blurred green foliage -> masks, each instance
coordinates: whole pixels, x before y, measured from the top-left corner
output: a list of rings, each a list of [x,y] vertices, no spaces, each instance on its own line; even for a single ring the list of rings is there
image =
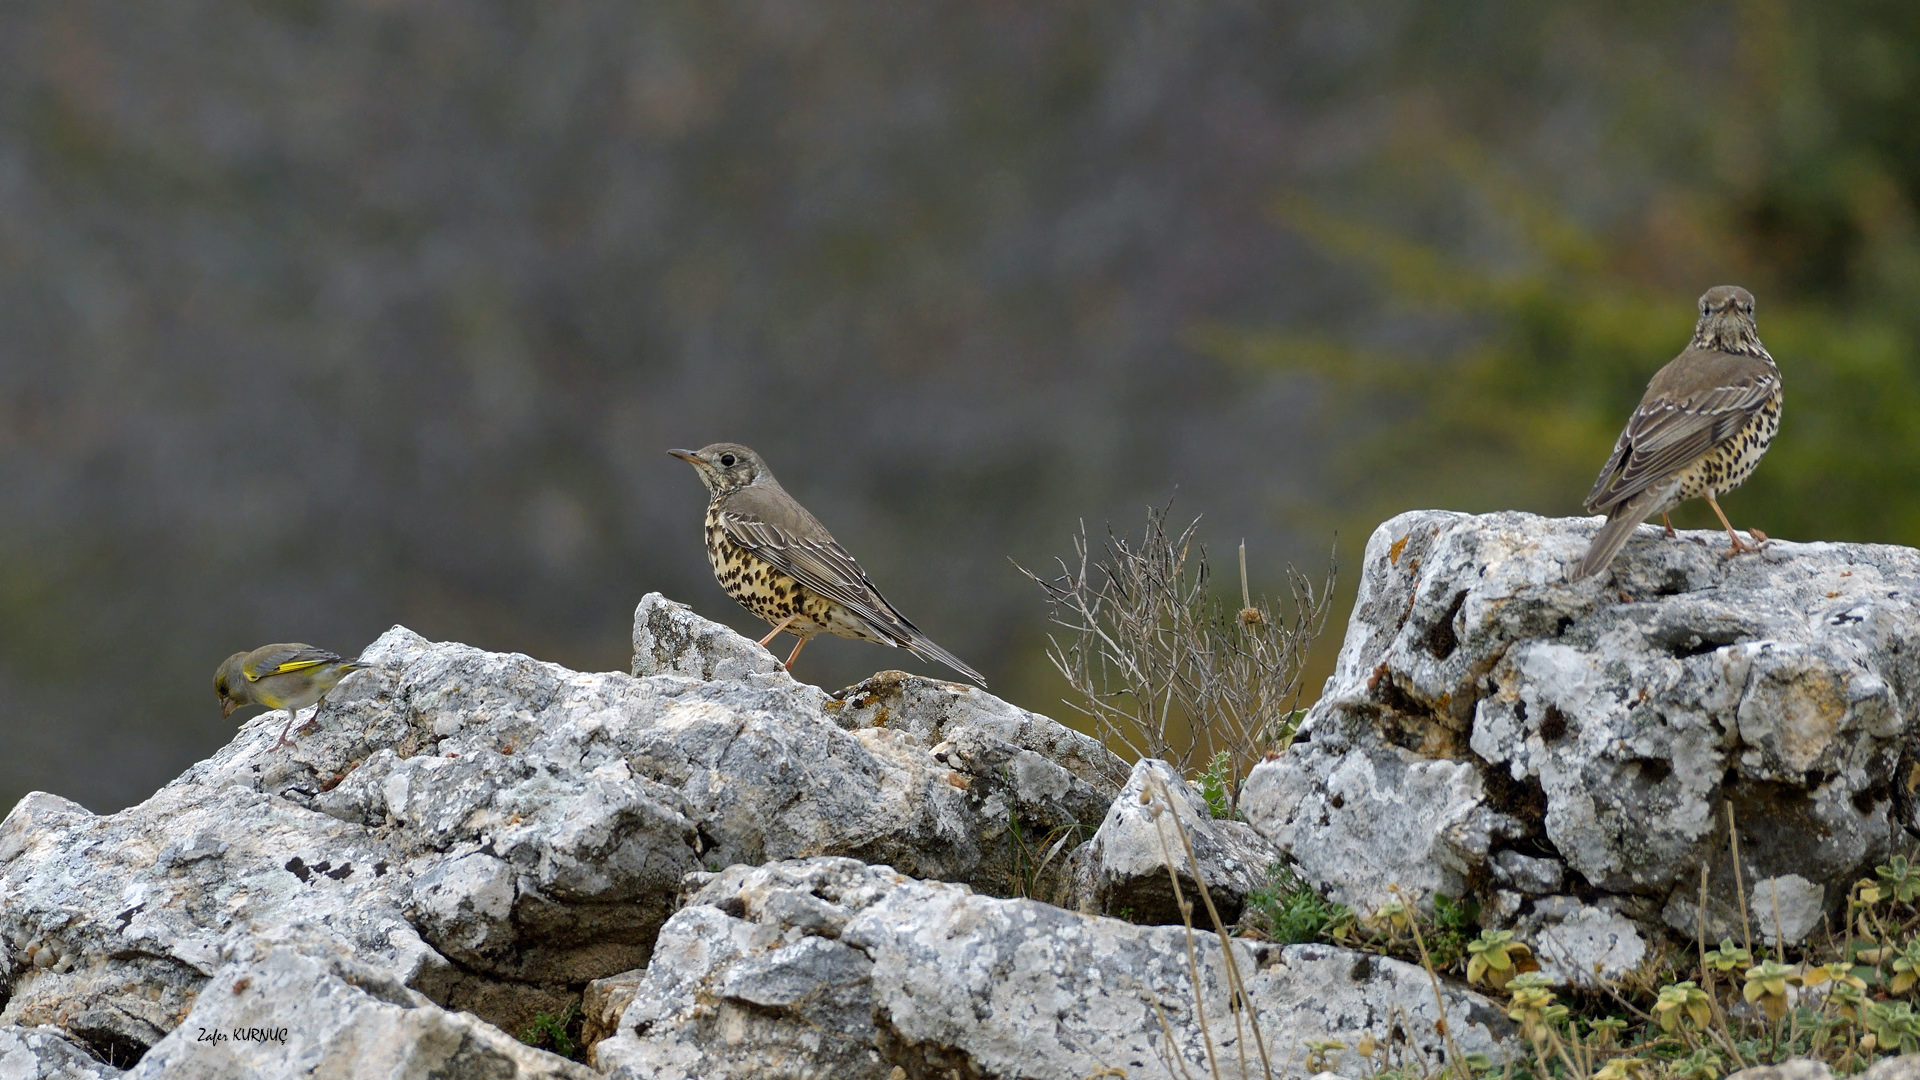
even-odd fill
[[[1735,524],[1790,538],[1920,544],[1920,333],[1920,244],[1913,213],[1920,187],[1920,128],[1913,104],[1920,85],[1920,8],[1890,3],[1746,3],[1695,7],[1572,5],[1530,10],[1504,36],[1552,44],[1556,33],[1593,36],[1579,49],[1613,61],[1585,71],[1588,106],[1604,110],[1588,169],[1566,176],[1532,162],[1510,136],[1456,119],[1477,114],[1474,100],[1501,64],[1400,98],[1398,127],[1358,191],[1290,192],[1274,203],[1278,219],[1373,278],[1378,301],[1341,334],[1209,325],[1195,334],[1204,350],[1240,363],[1309,376],[1328,393],[1325,429],[1349,434],[1327,478],[1334,490],[1295,511],[1366,533],[1383,516],[1414,507],[1580,513],[1580,501],[1650,376],[1687,343],[1698,294],[1716,283],[1744,284],[1757,294],[1760,334],[1783,368],[1787,397],[1782,432],[1758,474],[1726,504]],[[1410,47],[1406,65],[1416,83],[1453,54],[1462,20],[1442,20],[1435,38]],[[1631,172],[1629,196],[1595,207],[1578,189]],[[1704,86],[1690,64],[1726,52],[1732,77]],[[1676,524],[1710,528],[1712,514],[1701,504],[1676,513]],[[1634,41],[1665,36],[1687,47],[1639,52]]]

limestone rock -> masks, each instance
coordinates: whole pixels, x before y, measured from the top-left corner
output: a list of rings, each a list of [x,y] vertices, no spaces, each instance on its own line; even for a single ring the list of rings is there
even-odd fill
[[[1257,1017],[1277,1076],[1304,1077],[1304,1039],[1355,1038],[1371,1028],[1384,1041],[1391,1016],[1429,1064],[1443,1060],[1434,996],[1426,973],[1408,964],[1331,947],[1230,942],[1253,1008],[1229,1010],[1225,962],[1215,935],[1200,932],[1193,938],[1201,974],[1198,1006],[1189,973],[1187,932],[1181,927],[1145,927],[1073,913],[1033,900],[984,898],[960,886],[918,881],[850,859],[809,859],[696,876],[693,898],[663,928],[655,955],[616,1034],[596,1047],[596,1063],[614,1077],[635,1080],[719,1080],[830,1075],[851,1080],[923,1075],[1016,1076],[1042,1080],[1077,1080],[1111,1067],[1142,1079],[1182,1076],[1175,1055],[1193,1075],[1208,1075],[1198,1015],[1206,1014],[1217,1052],[1235,1063],[1242,1051],[1258,1062],[1247,1017]],[[1458,1050],[1501,1058],[1514,1043],[1501,1010],[1477,995],[1450,986],[1443,993]]]
[[[1832,1072],[1824,1062],[1809,1058],[1791,1058],[1777,1064],[1750,1067],[1730,1074],[1727,1080],[1831,1080]],[[1874,1076],[1872,1071],[1860,1075],[1863,1079]],[[1888,1080],[1888,1078],[1876,1078],[1876,1080]]]
[[[1238,920],[1249,893],[1267,883],[1267,868],[1282,859],[1278,849],[1243,822],[1213,819],[1205,801],[1165,761],[1145,759],[1138,763],[1092,839],[1074,857],[1074,864],[1082,869],[1074,903],[1064,904],[1087,913],[1111,915],[1144,924],[1174,924],[1183,921],[1168,865],[1177,868],[1182,895],[1191,903],[1195,926],[1212,926],[1196,884],[1203,881],[1224,925],[1231,927]]]
[[[1638,926],[1609,903],[1603,906],[1588,905],[1573,897],[1554,896],[1537,899],[1528,913],[1518,921],[1517,936],[1531,944],[1543,973],[1560,985],[1603,986],[1637,970],[1647,955],[1647,945]]]
[[[1723,559],[1724,536],[1691,532],[1671,541],[1644,527],[1605,575],[1574,584],[1565,580],[1599,521],[1417,511],[1387,521],[1369,539],[1357,605],[1333,675],[1287,753],[1252,770],[1241,801],[1250,822],[1289,853],[1305,878],[1363,912],[1386,902],[1392,882],[1420,895],[1474,893],[1487,909],[1521,917],[1558,868],[1566,891],[1593,899],[1611,897],[1643,933],[1693,938],[1701,867],[1711,876],[1707,934],[1715,939],[1739,927],[1728,834],[1730,807],[1747,882],[1798,875],[1829,909],[1888,852],[1897,830],[1916,826],[1913,803],[1900,780],[1913,769],[1920,728],[1909,705],[1920,691],[1920,552],[1898,547],[1771,541],[1759,554]],[[1807,932],[1801,904],[1780,914],[1788,938]],[[1520,864],[1508,852],[1554,865]]]
[[[590,1048],[615,1032],[620,1018],[631,1003],[645,974],[641,968],[588,982],[580,1006],[583,1019],[581,1042]]]
[[[276,1078],[351,1077],[357,1080],[430,1080],[441,1077],[492,1077],[531,1080],[589,1080],[597,1075],[593,1070],[523,1044],[470,1014],[448,1012],[383,973],[315,943],[274,944],[261,941],[248,948],[250,955],[219,967],[183,1022],[155,1045],[128,1075],[129,1080],[272,1080]]]
[[[666,674],[708,681],[734,679],[750,674],[770,675],[781,671],[781,661],[764,647],[721,624],[702,618],[685,605],[667,599],[658,593],[648,593],[636,608],[632,637],[633,653],[631,672],[636,677]]]
[[[997,744],[1012,750],[998,750],[998,755],[1016,771],[1048,774],[1057,767],[1104,803],[1129,779],[1125,764],[1097,740],[1039,714],[1015,706],[969,685],[887,670],[841,692],[827,707],[840,725],[851,732],[875,727],[906,731],[928,746],[956,743],[963,753],[980,753],[974,747]],[[1035,781],[1053,785],[1064,798],[1068,787],[1050,776]]]
[[[0,1020],[17,1024],[55,1024],[103,1055],[129,1061],[176,1026],[190,1009],[200,986],[225,962],[234,942],[288,921],[315,922],[403,982],[446,966],[406,920],[402,890],[409,872],[383,841],[364,830],[246,788],[175,784],[121,814],[97,817],[74,803],[40,792],[27,796],[0,825],[0,937],[11,956],[24,961],[29,950],[53,949],[62,959],[47,967],[19,963],[9,981],[10,996]],[[259,738],[272,739],[271,723],[259,727]]]
[[[1820,925],[1827,908],[1824,889],[1796,874],[1786,874],[1751,882],[1748,886],[1748,906],[1754,929],[1770,944],[1801,941]]]
[[[1920,1080],[1920,1053],[1881,1059],[1860,1075],[1862,1080]]]
[[[83,1047],[53,1026],[24,1027],[12,1025],[0,1025],[0,1080],[112,1080],[123,1075],[123,1071],[98,1061]]]
[[[642,967],[691,870],[835,853],[1002,893],[1037,884],[1011,828],[1092,832],[1114,791],[1088,782],[1118,770],[1077,735],[971,688],[950,694],[900,679],[893,724],[850,731],[826,694],[761,661],[758,646],[655,596],[636,612],[637,669],[655,674],[580,673],[524,657],[429,641],[396,627],[362,654],[371,667],[348,677],[306,721],[292,750],[271,747],[285,717],[274,712],[247,720],[234,740],[142,804],[105,817],[48,794],[29,795],[0,825],[1,1024],[54,1023],[95,1051],[130,1061],[177,1027],[212,974],[259,940],[297,929],[318,932],[387,977],[511,1031],[577,1003],[588,982]],[[914,733],[943,733],[936,747]]]

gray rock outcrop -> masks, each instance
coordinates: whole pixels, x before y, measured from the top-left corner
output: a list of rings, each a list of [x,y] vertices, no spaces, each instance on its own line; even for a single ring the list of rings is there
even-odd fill
[[[1744,893],[1774,930],[1772,898],[1755,895],[1758,882],[1774,883],[1782,935],[1794,941],[1842,902],[1847,886],[1885,856],[1898,831],[1915,827],[1914,807],[1900,781],[1915,767],[1920,668],[1920,551],[1880,546],[1770,541],[1758,554],[1723,558],[1724,535],[1687,533],[1672,541],[1645,526],[1605,575],[1569,585],[1566,571],[1581,556],[1598,520],[1414,511],[1383,523],[1368,542],[1359,596],[1335,672],[1287,753],[1252,770],[1241,799],[1249,821],[1291,855],[1306,879],[1364,912],[1385,903],[1394,883],[1416,895],[1474,896],[1496,920],[1537,930],[1537,949],[1552,960],[1552,939],[1587,941],[1587,952],[1562,944],[1564,968],[1617,973],[1637,963],[1644,934],[1722,937],[1741,926],[1728,821],[1737,827]],[[1698,903],[1703,869],[1710,881],[1705,912]]]
[[[1303,1078],[1305,1039],[1356,1039],[1368,1030],[1430,1067],[1446,1059],[1434,988],[1419,967],[1328,946],[1283,946],[1231,941],[1251,1009],[1229,1008],[1227,964],[1214,934],[1192,935],[1200,989],[1195,993],[1184,927],[1146,927],[1073,913],[1039,901],[978,896],[962,886],[911,880],[884,867],[825,857],[696,875],[697,891],[662,930],[658,946],[615,1035],[595,1046],[595,1065],[622,1080],[739,1080],[828,1075],[847,1080],[949,1075],[1077,1080],[1116,1068],[1139,1080],[1213,1074],[1206,1063],[1209,1034],[1223,1076],[1262,1076],[1255,1022],[1277,1077]],[[1501,1011],[1475,993],[1446,989],[1447,1028],[1458,1053],[1504,1056],[1509,1025]]]
[[[436,1080],[440,1078],[495,1077],[522,1080],[589,1080],[597,1075],[593,1070],[528,1046],[469,1013],[448,1012],[374,968],[356,962],[333,942],[272,943],[261,939],[248,946],[246,955],[218,968],[183,1021],[149,1051],[127,1075],[128,1080],[274,1080],[313,1077],[353,1077],[357,1080]]]
[[[330,942],[377,976],[514,1032],[577,1003],[586,983],[644,966],[687,872],[801,856],[841,855],[1001,893],[1041,884],[1008,834],[1016,822],[1092,833],[1126,771],[1094,743],[972,688],[889,675],[897,712],[887,724],[848,722],[847,708],[788,676],[764,649],[655,595],[636,611],[636,674],[575,672],[520,656],[432,642],[396,627],[363,653],[371,667],[346,679],[299,731],[295,750],[271,748],[284,716],[254,717],[231,743],[138,806],[105,816],[43,792],[26,797],[0,824],[1,1025],[52,1024],[107,1059],[132,1060],[174,1034],[232,963],[255,962],[260,941]],[[453,1023],[392,1000],[409,1013],[394,1024]]]
[[[25,1027],[0,1024],[0,1078],[7,1080],[111,1080],[124,1075],[123,1070],[100,1062],[85,1047],[66,1036],[60,1029],[50,1026]]]
[[[1190,904],[1194,925],[1211,928],[1211,919],[1198,888],[1202,881],[1223,925],[1231,927],[1239,918],[1250,892],[1268,884],[1267,869],[1283,859],[1277,848],[1245,822],[1213,818],[1205,801],[1170,765],[1155,758],[1139,761],[1093,837],[1071,855],[1071,889],[1060,905],[1091,914],[1108,915],[1143,924],[1182,923],[1181,900]]]

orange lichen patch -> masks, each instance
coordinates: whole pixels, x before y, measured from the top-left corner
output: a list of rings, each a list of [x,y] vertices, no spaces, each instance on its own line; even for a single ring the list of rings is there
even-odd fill
[[[352,772],[362,764],[363,760],[353,760],[348,763],[345,768],[327,780],[323,782],[319,790],[323,792],[332,790],[336,787]]]
[[[971,785],[970,779],[956,772],[949,772],[946,777],[947,783],[961,790],[969,790]]]
[[[1390,546],[1389,553],[1389,560],[1391,564],[1397,565],[1398,559],[1407,544],[1407,537],[1402,537],[1392,542]]]

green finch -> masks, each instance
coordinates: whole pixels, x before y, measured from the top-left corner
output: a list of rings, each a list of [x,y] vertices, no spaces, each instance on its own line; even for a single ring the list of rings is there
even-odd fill
[[[215,686],[225,717],[244,705],[256,704],[289,711],[289,720],[272,749],[294,745],[286,738],[298,710],[318,702],[348,674],[367,665],[345,659],[335,653],[306,644],[282,643],[263,646],[250,652],[239,652],[228,658],[216,671]]]

